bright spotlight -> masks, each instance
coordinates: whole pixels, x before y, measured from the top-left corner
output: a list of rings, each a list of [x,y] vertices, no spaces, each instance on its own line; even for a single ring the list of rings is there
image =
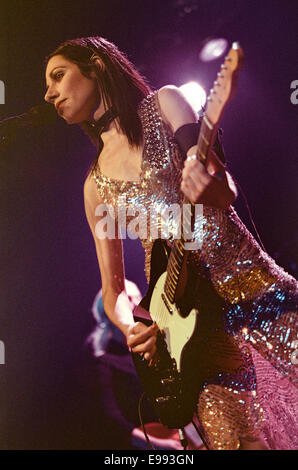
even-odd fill
[[[205,104],[206,102],[206,94],[204,89],[196,82],[189,82],[179,87],[179,88],[184,95],[187,100],[190,104],[195,110],[195,111],[199,112]]]
[[[206,62],[214,60],[218,58],[223,55],[228,46],[228,42],[226,39],[222,38],[215,38],[206,42],[200,52],[199,57],[203,62]]]

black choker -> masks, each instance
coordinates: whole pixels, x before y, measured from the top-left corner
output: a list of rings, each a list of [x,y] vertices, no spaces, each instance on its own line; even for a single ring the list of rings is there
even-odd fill
[[[90,124],[92,128],[96,130],[97,135],[100,136],[101,134],[118,115],[114,107],[110,107],[97,122]]]

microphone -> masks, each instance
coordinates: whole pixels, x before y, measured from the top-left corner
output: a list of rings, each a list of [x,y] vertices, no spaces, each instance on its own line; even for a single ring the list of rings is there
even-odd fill
[[[32,107],[28,112],[19,115],[6,118],[0,121],[0,145],[6,145],[12,141],[15,137],[18,130],[22,128],[31,127],[40,127],[49,124],[57,119],[57,114],[53,105],[47,104],[43,104]]]

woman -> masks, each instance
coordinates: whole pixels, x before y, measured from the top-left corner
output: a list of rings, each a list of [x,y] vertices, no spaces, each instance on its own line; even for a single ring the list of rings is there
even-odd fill
[[[201,326],[203,363],[198,361],[197,370],[204,379],[204,386],[199,397],[198,414],[208,445],[211,449],[263,449],[267,447],[260,438],[264,420],[257,396],[255,371],[250,350],[250,345],[284,374],[294,377],[294,365],[291,361],[292,347],[295,336],[294,307],[297,291],[296,281],[279,268],[259,246],[241,222],[231,206],[236,197],[236,189],[225,167],[223,155],[218,146],[210,157],[206,168],[191,156],[196,153],[197,127],[197,115],[176,87],[164,87],[154,93],[129,61],[113,44],[102,38],[96,37],[68,41],[60,46],[47,58],[46,75],[47,91],[44,99],[55,106],[59,115],[69,124],[80,124],[97,146],[98,154],[84,185],[86,215],[94,237],[101,275],[105,311],[126,337],[128,345],[132,351],[143,355],[146,360],[151,360],[155,354],[157,327],[154,323],[149,328],[141,322],[135,322],[132,313],[134,306],[128,298],[124,285],[124,270],[121,238],[118,234],[119,212],[111,210],[107,216],[116,222],[115,237],[104,237],[99,229],[96,208],[103,203],[116,209],[120,207],[119,196],[125,197],[125,209],[148,207],[153,204],[168,208],[171,204],[182,204],[184,196],[196,203],[204,204],[203,233],[195,230],[195,238],[201,242],[201,250],[192,250],[188,262],[197,273],[198,283],[200,278],[210,279],[220,301],[210,305],[208,298],[200,298],[201,310],[212,311],[212,315],[202,315]],[[146,273],[149,279],[151,249],[154,241],[149,236],[141,241],[145,249]]]

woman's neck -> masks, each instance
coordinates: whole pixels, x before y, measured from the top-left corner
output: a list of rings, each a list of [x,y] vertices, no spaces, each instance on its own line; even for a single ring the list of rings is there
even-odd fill
[[[105,110],[99,118],[92,123],[91,124],[92,127],[96,128],[100,135],[103,131],[107,131],[113,129],[119,130],[119,128],[118,115],[113,106],[112,106],[107,110]]]

